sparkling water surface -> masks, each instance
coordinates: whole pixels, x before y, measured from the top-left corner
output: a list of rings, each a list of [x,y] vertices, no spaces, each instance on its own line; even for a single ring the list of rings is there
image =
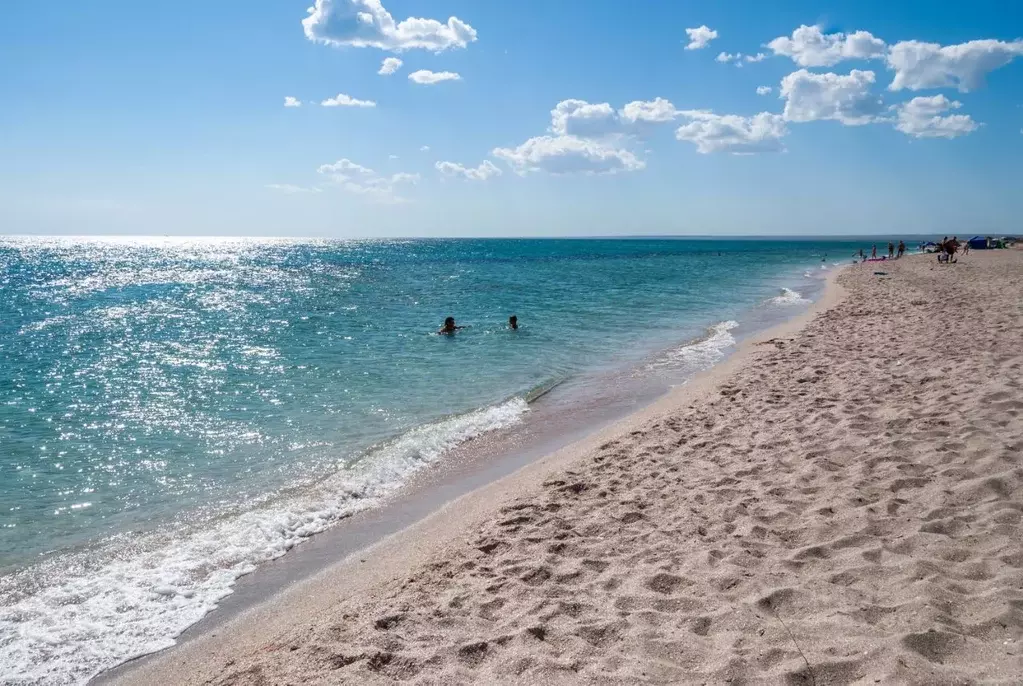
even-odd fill
[[[828,241],[706,240],[379,240],[0,238],[0,669],[0,682],[77,683],[125,658],[160,647],[213,606],[239,574],[390,491],[411,473],[472,436],[521,421],[530,391],[563,379],[626,366],[699,337],[718,322],[741,319],[750,308],[799,304],[801,290],[822,265],[846,259],[861,245]],[[451,337],[433,333],[449,314],[470,327]],[[520,330],[506,329],[510,314],[519,316]]]

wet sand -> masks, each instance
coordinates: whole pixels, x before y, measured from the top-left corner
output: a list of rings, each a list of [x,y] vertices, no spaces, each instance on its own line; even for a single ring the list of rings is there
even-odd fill
[[[849,267],[810,315],[750,341],[728,361],[643,411],[455,501],[413,526],[254,607],[226,624],[120,674],[115,684],[253,684],[368,683],[402,680],[418,683],[1019,683],[1023,678],[1023,417],[1023,251],[974,252],[955,265],[938,265],[930,255]]]

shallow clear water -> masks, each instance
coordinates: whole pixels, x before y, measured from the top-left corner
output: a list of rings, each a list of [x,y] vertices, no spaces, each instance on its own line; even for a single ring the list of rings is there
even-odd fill
[[[703,240],[440,240],[318,241],[250,239],[0,239],[0,658],[0,681],[75,683],[132,655],[161,648],[230,591],[234,578],[348,514],[380,500],[416,471],[474,435],[522,422],[535,390],[560,381],[655,360],[656,366],[711,361],[732,340],[724,321],[751,319],[756,308],[797,306],[826,254],[830,265],[862,246],[829,241]],[[451,337],[433,333],[448,314],[470,327]],[[509,332],[505,321],[518,314],[521,329]]]

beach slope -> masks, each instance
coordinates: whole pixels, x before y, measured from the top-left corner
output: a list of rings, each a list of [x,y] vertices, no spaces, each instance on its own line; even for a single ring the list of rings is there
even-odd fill
[[[479,493],[456,502],[422,524],[252,610],[238,621],[125,672],[118,684],[305,684],[389,682],[454,683],[1020,683],[1023,674],[1023,251],[974,252],[954,265],[938,265],[929,255],[847,268],[838,280],[846,296],[801,326],[755,344],[692,389],[683,389],[644,413]]]

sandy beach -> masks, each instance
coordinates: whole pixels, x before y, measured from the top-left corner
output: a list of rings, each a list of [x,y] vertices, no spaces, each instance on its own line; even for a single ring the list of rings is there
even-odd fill
[[[940,684],[1023,683],[1023,251],[972,252],[955,265],[938,265],[932,255],[846,267],[812,313],[746,343],[730,360],[635,415],[452,503],[430,517],[252,609],[229,623],[118,674],[117,684],[523,683],[673,683]]]

